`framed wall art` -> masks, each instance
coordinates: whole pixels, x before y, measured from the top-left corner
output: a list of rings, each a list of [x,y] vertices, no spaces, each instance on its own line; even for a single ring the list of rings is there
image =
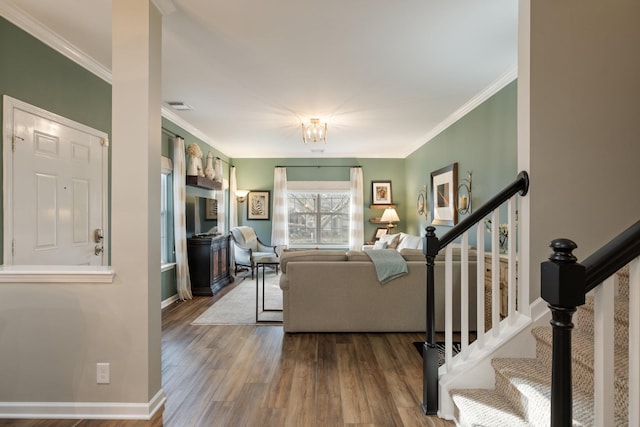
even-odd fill
[[[259,190],[257,191],[250,191],[247,197],[247,220],[269,220],[270,208],[270,190],[263,191]]]
[[[380,239],[380,237],[384,236],[384,235],[388,234],[388,228],[384,227],[378,227],[374,235],[373,241],[376,241]]]
[[[392,204],[392,194],[391,181],[372,181],[372,205],[385,205]]]
[[[217,200],[208,198],[206,199],[205,208],[205,220],[217,220],[218,218],[218,207]]]
[[[455,203],[457,196],[458,181],[457,162],[437,170],[431,173],[431,208],[432,224],[437,225],[454,226],[457,222],[457,211],[455,207]]]

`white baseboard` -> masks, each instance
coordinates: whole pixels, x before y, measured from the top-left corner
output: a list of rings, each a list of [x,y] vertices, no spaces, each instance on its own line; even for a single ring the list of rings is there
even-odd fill
[[[162,408],[167,399],[162,388],[148,403],[122,403],[100,402],[0,402],[0,418],[11,419],[113,419],[146,420],[153,418],[157,411]]]
[[[163,309],[177,301],[178,301],[179,298],[177,294],[174,295],[166,299],[161,302],[161,309]]]

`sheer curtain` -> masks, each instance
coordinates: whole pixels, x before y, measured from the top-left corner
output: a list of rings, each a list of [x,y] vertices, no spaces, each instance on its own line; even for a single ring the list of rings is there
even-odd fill
[[[176,274],[177,290],[178,296],[181,300],[192,299],[191,288],[187,257],[186,229],[185,202],[186,191],[185,186],[186,169],[185,160],[186,158],[184,140],[177,136],[174,140],[173,161],[173,183],[174,217],[175,248],[176,266]]]
[[[236,167],[231,165],[230,170],[229,209],[229,229],[233,228],[238,226],[238,208],[237,201],[235,196],[237,189]]]
[[[274,170],[274,188],[273,211],[271,244],[279,246],[281,248],[287,248],[289,243],[288,228],[288,204],[286,168],[277,166]]]
[[[363,206],[364,201],[363,194],[363,175],[361,167],[355,167],[350,169],[350,209],[349,222],[350,220],[349,247],[350,250],[361,250],[364,240],[364,229]]]

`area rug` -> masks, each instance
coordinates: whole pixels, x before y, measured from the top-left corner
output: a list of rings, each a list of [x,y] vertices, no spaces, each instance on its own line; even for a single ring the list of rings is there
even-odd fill
[[[249,276],[238,285],[209,308],[190,324],[194,325],[252,325],[265,323],[256,323],[256,280]],[[258,300],[259,320],[263,322],[277,323],[282,322],[282,311],[264,311],[264,308],[271,310],[282,310],[282,292],[279,286],[280,275],[272,271],[267,270],[265,277],[264,307],[262,303],[262,270],[259,277],[259,296]]]
[[[438,349],[439,359],[439,366],[443,365],[445,361],[445,342],[436,342],[436,348]],[[461,342],[452,342],[452,352],[453,356],[457,355],[461,350]],[[422,358],[423,356],[423,350],[424,342],[414,342],[413,344],[416,349]]]

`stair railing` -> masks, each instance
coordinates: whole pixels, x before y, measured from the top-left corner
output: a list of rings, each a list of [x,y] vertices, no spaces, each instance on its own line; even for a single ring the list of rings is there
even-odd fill
[[[614,346],[613,338],[614,320],[614,281],[604,281],[630,262],[629,287],[629,390],[628,425],[640,425],[640,370],[640,220],[587,258],[580,265],[572,252],[578,247],[573,241],[566,239],[554,239],[549,246],[554,250],[549,260],[541,264],[541,297],[547,302],[552,314],[553,339],[552,352],[551,427],[572,426],[572,372],[571,343],[572,317],[578,306],[585,304],[585,294],[595,289],[594,336],[594,424],[603,426],[614,425],[614,365],[611,357]]]
[[[483,269],[484,255],[484,225],[480,223],[491,214],[492,224],[493,275],[492,292],[492,326],[497,335],[500,319],[499,306],[498,257],[496,252],[499,236],[499,207],[508,201],[508,234],[514,243],[516,210],[515,195],[526,196],[529,186],[529,178],[527,172],[521,171],[513,182],[451,229],[440,238],[436,236],[435,227],[431,226],[426,227],[424,250],[426,261],[426,335],[423,347],[423,400],[421,407],[424,414],[432,415],[438,412],[439,352],[436,341],[435,322],[435,259],[441,249],[446,248],[445,269],[445,365],[451,364],[452,355],[452,322],[451,318],[452,298],[452,274],[451,247],[447,246],[458,238],[462,237],[461,258],[461,335],[463,354],[468,344],[468,230],[478,223],[477,236],[478,241],[477,264],[477,341],[482,345],[484,334],[484,273]],[[509,244],[509,257],[510,285],[514,286],[509,291],[509,312],[513,313],[516,307],[515,296],[515,243]]]

